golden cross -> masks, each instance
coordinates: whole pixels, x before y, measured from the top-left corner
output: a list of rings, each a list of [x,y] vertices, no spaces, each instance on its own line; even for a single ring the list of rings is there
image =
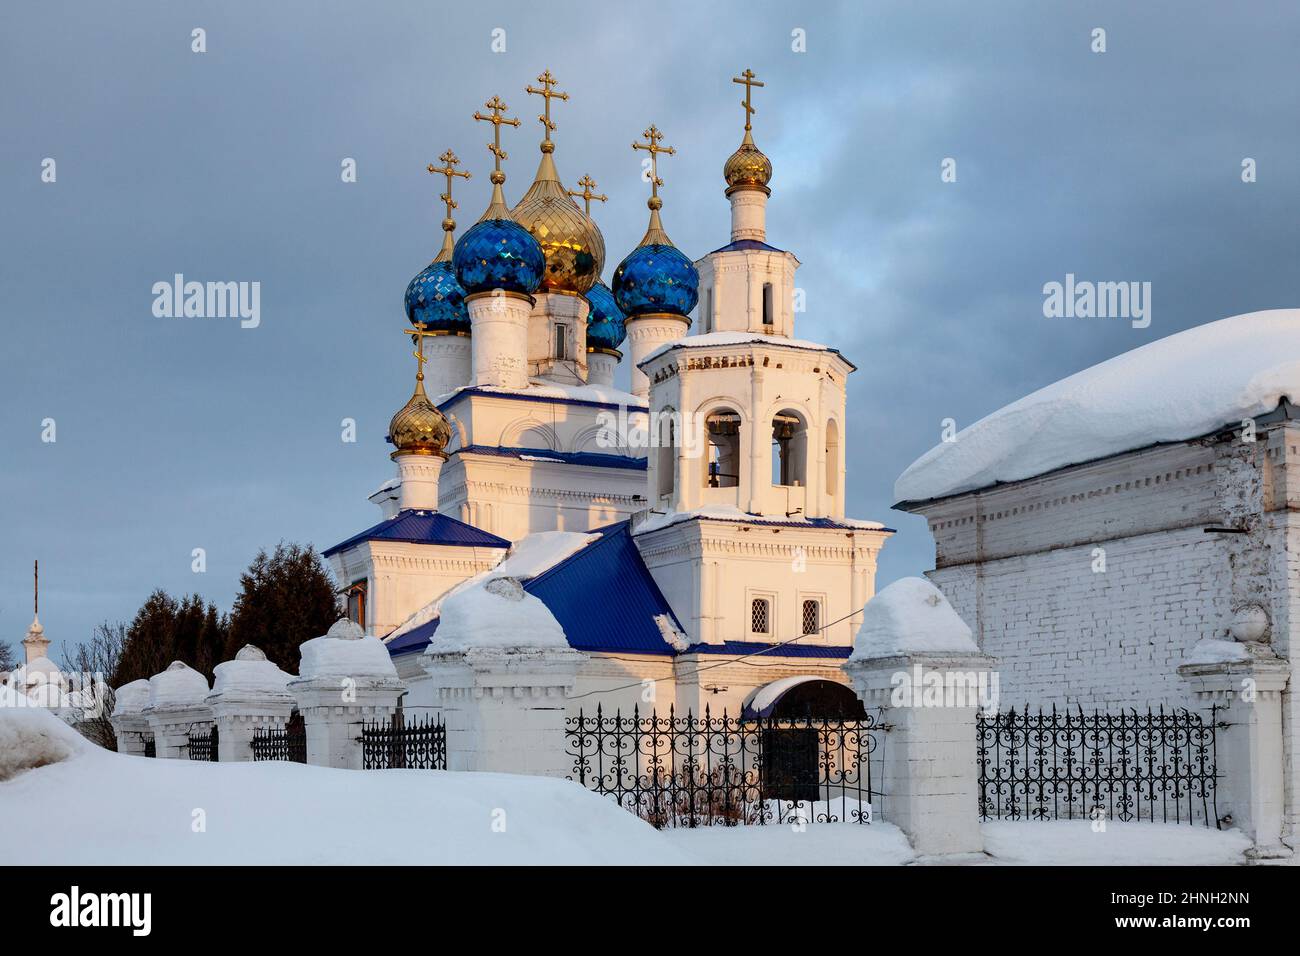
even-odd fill
[[[494,140],[492,144],[488,144],[489,151],[495,156],[494,172],[501,173],[501,161],[509,157],[500,147],[500,128],[502,124],[514,127],[520,127],[520,122],[518,118],[511,119],[500,116],[508,109],[506,104],[500,100],[499,96],[495,96],[484,105],[492,114],[486,115],[476,111],[473,115],[474,120],[491,122],[494,127]]]
[[[39,561],[35,559],[34,564],[34,616],[38,616],[39,610]]]
[[[447,181],[446,192],[439,195],[446,205],[446,218],[450,221],[453,209],[458,208],[458,204],[452,197],[452,186],[454,177],[471,178],[471,173],[467,171],[459,171],[454,168],[461,162],[452,150],[448,149],[438,158],[444,163],[444,167],[435,167],[431,162],[427,167],[427,171],[431,174],[443,174]]]
[[[766,84],[755,79],[756,74],[750,69],[746,69],[739,78],[733,78],[733,83],[742,84],[747,88],[743,104],[746,114],[745,131],[752,131],[751,116],[756,111],[751,102],[752,87],[762,87]]]
[[[634,142],[631,147],[635,150],[644,150],[650,153],[651,169],[652,197],[657,198],[657,188],[664,183],[657,177],[657,154],[664,153],[671,155],[675,154],[675,148],[657,145],[664,136],[653,124],[642,133],[647,142],[643,143]]]
[[[551,90],[558,83],[549,71],[547,70],[537,78],[542,88],[537,88],[530,85],[525,88],[526,93],[544,96],[544,115],[537,117],[544,127],[544,142],[550,142],[550,133],[556,128],[550,117],[551,99],[556,98],[566,101],[570,98],[568,93]]]
[[[607,201],[608,197],[602,194],[596,194],[592,192],[597,186],[596,182],[587,174],[578,181],[578,185],[583,187],[581,191],[571,190],[566,191],[569,196],[584,198],[585,214],[590,218],[590,203],[593,199],[602,202]]]
[[[430,337],[435,334],[427,330],[423,323],[414,323],[414,327],[407,329],[405,333],[411,335],[415,344],[413,354],[417,359],[417,382],[424,381],[423,366],[427,360],[423,352],[422,344],[424,337]]]

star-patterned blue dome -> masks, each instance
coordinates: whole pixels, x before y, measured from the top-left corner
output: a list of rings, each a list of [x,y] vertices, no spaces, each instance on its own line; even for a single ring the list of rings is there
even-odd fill
[[[666,313],[687,316],[694,307],[698,298],[698,272],[690,259],[672,245],[654,242],[636,247],[618,266],[613,279],[613,293],[618,306],[628,318],[649,313]]]
[[[455,245],[452,261],[456,277],[467,295],[496,290],[532,294],[541,283],[546,264],[542,248],[524,227],[506,217],[480,220]]]
[[[407,317],[413,325],[422,325],[431,331],[458,332],[469,332],[471,326],[467,308],[464,302],[465,291],[457,279],[451,262],[446,260],[435,260],[412,279],[406,290],[404,302]]]
[[[614,294],[602,281],[598,281],[585,295],[591,307],[588,318],[587,341],[589,347],[616,350],[626,338],[625,316],[616,303]]]

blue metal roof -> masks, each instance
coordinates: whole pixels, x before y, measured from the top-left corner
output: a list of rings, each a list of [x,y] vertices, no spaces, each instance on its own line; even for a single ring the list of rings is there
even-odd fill
[[[438,404],[439,410],[446,410],[464,398],[476,395],[507,398],[513,400],[537,402],[551,404],[595,407],[615,410],[626,407],[629,411],[646,409],[647,405],[623,405],[613,402],[532,393],[525,389],[511,390],[470,386],[459,389],[450,397]]]
[[[756,250],[761,251],[786,252],[759,240],[749,239],[739,239],[715,250],[711,254],[738,251],[751,251]]]
[[[585,651],[661,655],[670,656],[675,651],[664,639],[654,618],[666,613],[680,631],[681,625],[644,563],[625,522],[597,530],[602,537],[537,576],[523,581],[524,590],[540,599],[557,619],[573,648]],[[398,636],[387,645],[392,656],[425,648],[437,629],[440,619],[435,619]]]
[[[348,549],[361,542],[378,540],[437,545],[500,548],[509,548],[509,541],[438,512],[418,510],[406,510],[322,552],[325,557]]]
[[[721,644],[698,644],[690,646],[686,653],[715,654],[735,655],[739,656],[766,652],[764,656],[818,658],[846,658],[853,652],[850,646],[806,645],[796,642],[782,645],[773,643],[742,641],[727,641]]]
[[[616,454],[592,452],[565,452],[531,448],[478,445],[471,445],[457,450],[451,454],[467,453],[520,459],[526,456],[554,461],[560,463],[646,471],[648,460],[644,457],[632,457]]]

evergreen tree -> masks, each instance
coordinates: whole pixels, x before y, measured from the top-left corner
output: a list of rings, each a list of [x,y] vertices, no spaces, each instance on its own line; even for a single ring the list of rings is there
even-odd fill
[[[11,645],[5,642],[0,642],[0,672],[7,672],[11,671],[17,667],[17,661],[14,655]]]
[[[290,673],[297,673],[299,664],[299,646],[306,640],[323,635],[344,613],[331,573],[313,547],[281,542],[272,555],[261,550],[241,577],[241,590],[231,611],[224,659],[230,659],[244,645],[253,644],[265,652],[269,660]]]
[[[162,671],[174,661],[180,660],[212,680],[214,666],[223,660],[222,653],[227,641],[227,621],[212,604],[206,602],[196,593],[178,601],[160,589],[150,595],[129,626],[112,679],[112,686],[116,688],[136,679],[146,679]]]

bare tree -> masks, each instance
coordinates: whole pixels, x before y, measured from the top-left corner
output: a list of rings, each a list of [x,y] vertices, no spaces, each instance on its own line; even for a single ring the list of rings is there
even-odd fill
[[[114,705],[114,692],[109,683],[116,670],[128,632],[127,626],[122,622],[112,623],[105,621],[95,627],[89,641],[78,645],[70,651],[66,646],[63,651],[61,668],[64,674],[79,679],[83,703],[81,717],[76,727],[91,741],[110,750],[116,750],[116,736],[109,719]]]

